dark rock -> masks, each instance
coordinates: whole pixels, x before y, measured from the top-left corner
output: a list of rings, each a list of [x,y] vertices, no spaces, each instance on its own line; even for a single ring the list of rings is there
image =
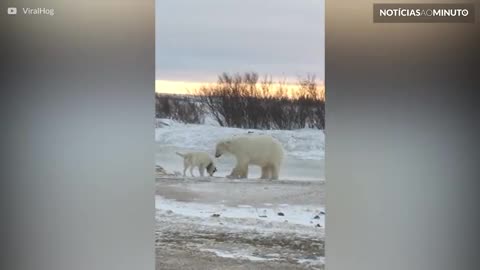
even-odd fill
[[[211,218],[212,217],[220,217],[220,214],[212,214]]]
[[[320,219],[320,217],[321,216],[317,215],[312,219]]]
[[[278,216],[285,216],[284,213],[280,212],[278,212]]]

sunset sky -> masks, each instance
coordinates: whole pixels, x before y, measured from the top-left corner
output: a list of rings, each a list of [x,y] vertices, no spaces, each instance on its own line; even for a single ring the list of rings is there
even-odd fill
[[[156,0],[156,92],[186,93],[186,89],[198,88],[202,84],[216,81],[218,75],[224,72],[232,73],[253,71],[259,73],[261,77],[266,74],[273,76],[273,80],[285,80],[296,83],[298,77],[313,73],[319,81],[324,81],[324,0],[201,0]]]

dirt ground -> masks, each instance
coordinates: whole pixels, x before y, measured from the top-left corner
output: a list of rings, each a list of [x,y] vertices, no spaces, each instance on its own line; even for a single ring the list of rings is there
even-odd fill
[[[294,262],[278,262],[274,261],[264,262],[255,262],[253,261],[219,257],[205,252],[200,252],[192,250],[183,250],[176,248],[171,249],[169,248],[161,249],[157,248],[156,267],[157,270],[235,270],[282,270],[319,269],[324,269],[323,266],[315,268],[309,268],[298,264]]]
[[[317,219],[300,224],[288,219],[291,209],[305,207],[324,205],[324,182],[288,181],[233,180],[221,178],[209,178],[199,179],[171,177],[157,177],[156,186],[156,194],[161,200],[157,206],[156,221],[156,270],[190,269],[194,270],[267,269],[324,269],[324,227],[315,223]],[[227,216],[228,211],[243,211],[240,207],[260,208],[265,205],[272,205],[273,209],[283,209],[286,221],[280,223],[277,216],[258,219],[241,216]],[[192,207],[192,214],[174,213],[191,205],[204,205],[214,207],[218,205],[225,208],[221,214],[204,216]],[[173,211],[168,208],[171,200],[177,208]],[[318,210],[313,209],[312,215]]]

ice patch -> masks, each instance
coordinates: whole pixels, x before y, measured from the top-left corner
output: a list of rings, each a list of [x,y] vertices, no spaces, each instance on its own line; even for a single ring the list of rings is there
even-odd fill
[[[278,260],[275,258],[265,258],[256,256],[249,254],[249,252],[242,250],[230,251],[214,249],[202,248],[201,251],[205,251],[214,253],[216,256],[226,258],[242,259],[246,259],[252,261],[265,261]]]
[[[209,248],[200,248],[201,251],[211,252],[215,254],[216,256],[224,258],[243,259],[254,261],[279,261],[282,257],[278,254],[267,254],[263,257],[253,255],[252,253],[247,250],[242,249],[230,250],[224,250]],[[317,257],[313,258],[296,259],[299,264],[311,266],[321,266],[325,264],[325,257]]]
[[[317,257],[319,258],[311,259],[302,259],[296,260],[301,264],[305,264],[311,266],[320,266],[325,264],[325,257]]]
[[[316,218],[314,213],[318,213],[325,210],[323,207],[317,207],[310,205],[299,205],[291,206],[285,205],[277,207],[274,206],[258,208],[248,206],[246,207],[229,207],[221,204],[219,205],[193,202],[182,202],[161,197],[157,195],[155,198],[155,206],[157,210],[183,216],[200,218],[206,221],[221,218],[233,219],[256,220],[272,224],[279,223],[288,223],[294,225],[301,225],[311,227],[319,225],[323,228],[325,227],[325,216],[321,215]],[[311,208],[316,210],[312,213]],[[280,211],[284,215],[279,215]]]

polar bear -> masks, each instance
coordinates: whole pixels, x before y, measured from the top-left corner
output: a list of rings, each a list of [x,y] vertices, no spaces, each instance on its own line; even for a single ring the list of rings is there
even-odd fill
[[[231,178],[247,178],[248,172],[248,164],[257,165],[261,167],[262,173],[260,179],[278,179],[280,167],[282,163],[284,155],[283,148],[279,141],[268,135],[248,135],[246,136],[239,136],[217,142],[215,157],[218,158],[225,153],[229,153],[235,156],[237,163],[229,176]]]

